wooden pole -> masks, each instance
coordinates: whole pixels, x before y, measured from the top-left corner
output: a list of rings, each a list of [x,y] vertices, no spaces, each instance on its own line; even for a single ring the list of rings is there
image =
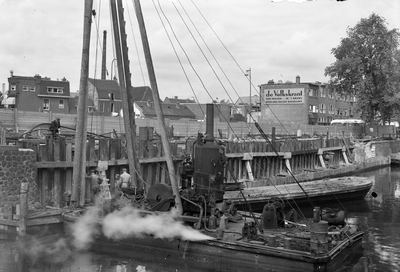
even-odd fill
[[[123,113],[123,118],[125,130],[126,142],[126,149],[128,157],[129,170],[131,174],[132,180],[136,187],[138,187],[138,178],[140,174],[140,169],[136,152],[136,148],[135,144],[136,140],[136,131],[133,107],[133,103],[129,89],[131,86],[128,57],[127,54],[123,54],[124,51],[122,42],[123,40],[126,47],[126,39],[125,28],[121,28],[124,23],[122,13],[122,2],[121,5],[121,11],[117,13],[116,0],[110,0],[110,6],[111,10],[114,36],[116,50],[117,66],[120,87],[121,89],[121,98]]]
[[[183,211],[182,204],[179,191],[178,184],[176,179],[175,170],[170,150],[170,147],[165,126],[165,122],[163,114],[161,107],[159,94],[151,54],[144,21],[142,12],[140,2],[139,0],[134,0],[135,9],[140,31],[147,67],[154,103],[155,108],[158,122],[160,127],[160,131],[163,147],[165,154],[170,179],[173,192],[175,196],[175,200],[177,209],[181,214]]]
[[[73,167],[73,179],[71,197],[71,204],[75,207],[79,199],[79,206],[83,207],[85,203],[86,159],[86,146],[87,136],[86,132],[87,126],[87,100],[88,94],[87,90],[89,69],[90,32],[91,34],[92,12],[93,0],[85,0],[84,17],[83,46],[82,52],[81,69],[79,94],[77,114],[77,121],[75,137],[75,149]]]
[[[19,228],[19,236],[22,238],[26,236],[27,217],[28,215],[28,201],[29,183],[27,182],[21,182],[20,193],[20,209]]]
[[[123,13],[122,0],[118,0],[117,5],[120,32],[121,36],[121,47],[123,71],[124,72],[126,87],[126,98],[127,104],[126,106],[129,113],[129,117],[126,121],[129,125],[129,130],[131,137],[131,149],[132,151],[131,158],[128,156],[130,163],[129,165],[130,169],[135,169],[135,173],[131,173],[133,178],[133,182],[137,185],[140,178],[140,167],[137,154],[136,142],[137,140],[136,131],[135,116],[133,106],[133,102],[130,91],[131,87],[131,75],[129,65],[128,49],[126,39],[125,22]]]

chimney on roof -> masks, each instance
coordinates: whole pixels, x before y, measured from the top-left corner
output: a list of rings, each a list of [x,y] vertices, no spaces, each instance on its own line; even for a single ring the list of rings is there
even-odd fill
[[[178,99],[178,96],[174,96],[174,99]]]
[[[102,61],[101,78],[103,80],[107,79],[106,78],[106,44],[107,32],[105,29],[103,32],[103,44]]]
[[[272,79],[268,81],[268,84],[274,84],[274,79],[273,81]]]
[[[176,104],[176,108],[179,109],[180,109],[180,103],[178,101]]]
[[[13,75],[14,71],[12,70],[10,70],[10,76],[13,77]]]
[[[296,84],[300,84],[300,76],[297,75],[296,78]]]

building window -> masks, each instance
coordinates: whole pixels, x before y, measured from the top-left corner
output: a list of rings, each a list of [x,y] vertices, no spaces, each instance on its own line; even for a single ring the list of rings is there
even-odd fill
[[[320,113],[321,113],[325,114],[326,112],[326,105],[324,104],[320,104]]]
[[[349,109],[349,116],[352,116],[353,114],[352,109]]]
[[[34,92],[36,91],[36,88],[34,86],[30,86],[29,89],[29,91]]]
[[[104,112],[105,107],[105,103],[100,103],[100,111],[99,109],[100,112]]]
[[[88,106],[88,112],[90,113],[94,112],[94,108],[93,110],[94,107],[92,106]]]
[[[314,96],[313,89],[309,89],[309,97],[310,97]]]
[[[348,111],[346,109],[344,112],[344,116],[348,116],[348,113],[347,115]]]
[[[111,113],[114,112],[114,107],[115,109],[114,104],[115,103],[111,103],[111,105],[110,109]]]
[[[22,87],[22,91],[28,91],[29,90],[28,87],[29,86],[23,85]]]
[[[315,105],[309,105],[309,112],[316,113],[318,113],[318,107]]]
[[[64,101],[65,100],[61,99],[59,101],[59,109],[64,109]]]
[[[329,108],[329,114],[334,114],[334,108],[332,104],[331,104]]]
[[[325,97],[323,98],[327,97],[327,92],[326,88],[321,88],[321,95],[322,93],[321,97]]]
[[[46,99],[46,97],[43,101],[43,110],[49,110],[50,108],[50,103],[49,99]]]
[[[47,93],[63,93],[63,88],[59,87],[47,87]]]
[[[16,85],[11,85],[10,88],[11,91],[16,91]]]

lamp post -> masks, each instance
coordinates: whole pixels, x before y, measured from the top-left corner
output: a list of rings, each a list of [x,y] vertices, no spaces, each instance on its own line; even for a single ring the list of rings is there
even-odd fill
[[[248,76],[250,85],[249,84],[250,90],[250,98],[249,102],[250,108],[249,112],[251,113],[252,109],[252,104],[251,89],[252,86],[251,81],[251,69],[250,67],[247,71],[246,69],[246,74],[244,75]]]
[[[111,80],[113,80],[113,69],[114,65],[113,67],[114,61],[118,60],[117,59],[113,59],[111,63]],[[118,66],[118,63],[117,64]]]

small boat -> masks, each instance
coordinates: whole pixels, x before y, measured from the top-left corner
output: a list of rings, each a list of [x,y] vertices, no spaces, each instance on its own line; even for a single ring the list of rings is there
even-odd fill
[[[225,199],[236,203],[239,205],[248,203],[254,211],[261,211],[265,203],[276,197],[280,198],[291,203],[296,202],[297,205],[310,204],[310,201],[316,205],[346,201],[352,201],[364,199],[372,186],[373,182],[373,177],[358,177],[352,176],[350,177],[344,177],[323,179],[305,182],[301,182],[300,185],[296,183],[246,188],[242,189],[241,193],[234,191],[227,191],[225,194]],[[246,197],[246,200],[243,199],[242,194]]]

